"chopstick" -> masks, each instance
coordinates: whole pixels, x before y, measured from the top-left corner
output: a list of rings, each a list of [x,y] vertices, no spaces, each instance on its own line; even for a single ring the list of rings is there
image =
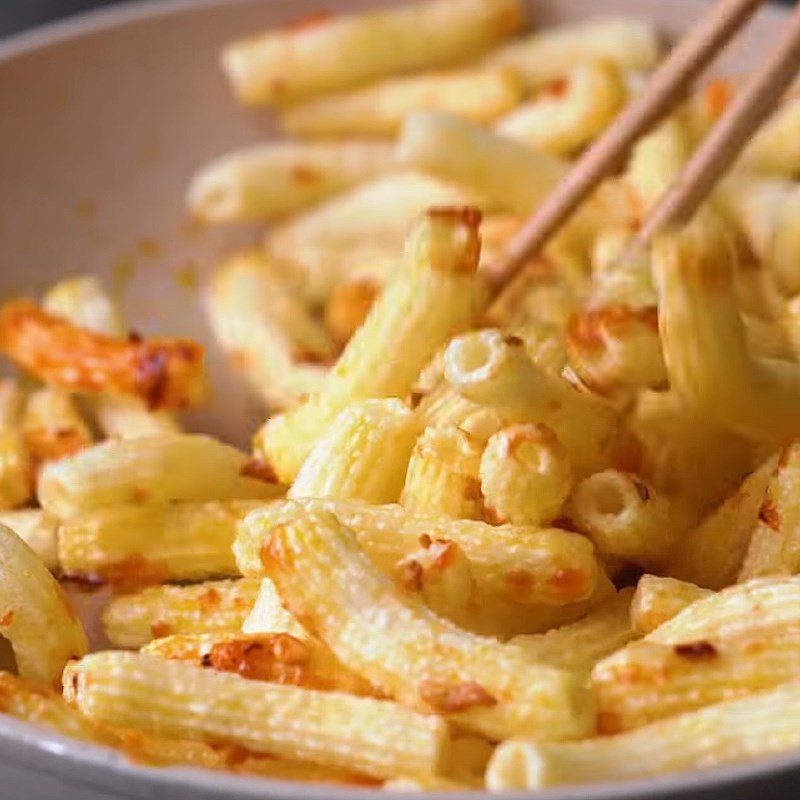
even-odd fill
[[[556,189],[533,213],[486,274],[492,294],[495,298],[511,283],[529,259],[547,240],[595,187],[611,172],[620,166],[635,140],[647,129],[668,113],[694,78],[749,19],[763,0],[718,0],[701,20],[672,50],[669,56],[655,72],[643,94],[626,108],[616,121],[583,155]]]
[[[635,246],[646,246],[653,236],[668,225],[687,222],[696,211],[728,168],[732,165],[749,139],[774,109],[776,104],[792,82],[800,68],[800,4],[793,12],[786,34],[775,49],[728,108],[684,168],[673,185],[645,220],[635,239]]]

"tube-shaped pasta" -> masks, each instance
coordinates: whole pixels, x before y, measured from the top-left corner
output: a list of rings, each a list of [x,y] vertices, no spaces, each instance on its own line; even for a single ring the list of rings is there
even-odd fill
[[[628,427],[641,445],[641,475],[659,491],[687,498],[699,510],[708,513],[736,491],[753,464],[753,446],[741,437],[707,419],[702,418],[674,391],[663,392],[646,390],[637,394],[635,405],[626,421]],[[688,540],[684,545],[690,551],[695,546]]]
[[[225,262],[216,272],[207,291],[205,307],[215,336],[234,364],[243,373],[253,390],[265,399],[270,406],[280,408],[291,406],[320,387],[327,371],[323,364],[334,360],[335,346],[322,324],[313,318],[305,303],[293,291],[278,264],[259,251],[245,251]]]
[[[399,172],[386,175],[347,191],[271,229],[264,244],[270,257],[291,265],[293,275],[299,282],[303,293],[310,302],[320,304],[326,301],[335,287],[352,280],[368,280],[381,285],[393,277],[401,265],[404,241],[420,216],[430,207],[480,204],[480,199],[464,190],[422,174],[411,172]]]
[[[742,153],[740,164],[753,171],[794,178],[800,177],[800,98],[793,96],[785,101],[765,123],[748,144]]]
[[[591,609],[585,617],[573,623],[556,628],[540,634],[515,636],[508,643],[518,647],[533,661],[567,669],[588,670],[600,659],[625,646],[634,636],[629,611],[633,590],[629,588],[620,591]]]
[[[645,574],[639,580],[630,604],[630,617],[632,628],[637,635],[642,636],[649,634],[661,625],[674,617],[689,605],[710,595],[711,591],[691,583],[667,577]]]
[[[301,468],[288,494],[290,498],[309,497],[325,497],[362,500],[373,503],[388,503],[397,501],[403,488],[404,478],[419,427],[417,416],[398,399],[373,399],[354,402],[336,416],[327,432],[316,443]]]
[[[71,576],[100,581],[119,587],[169,581],[195,581],[209,578],[234,576],[238,574],[231,550],[238,522],[260,505],[254,501],[209,501],[162,504],[123,505],[93,510],[62,523],[58,537],[58,557],[62,570]]]
[[[198,403],[205,396],[204,351],[200,345],[188,339],[142,339],[135,336],[125,340],[94,333],[48,313],[33,303],[23,300],[11,300],[0,309],[0,350],[19,367],[42,381],[69,391],[104,392],[134,396],[147,402],[151,408],[181,408]]]
[[[123,338],[129,334],[118,305],[107,295],[97,277],[92,275],[84,275],[59,282],[46,292],[42,300],[42,306],[46,311],[89,331],[112,337]],[[174,416],[168,411],[150,409],[144,401],[136,397],[110,394],[99,394],[89,399],[98,425],[108,437],[134,438],[141,436],[179,433],[179,426]]]
[[[475,321],[484,304],[483,287],[475,273],[479,250],[479,213],[469,208],[429,210],[410,235],[406,246],[403,269],[377,300],[364,324],[351,339],[337,363],[327,376],[321,389],[303,405],[269,421],[256,436],[256,449],[275,470],[280,479],[289,482],[295,478],[304,460],[339,412],[353,401],[371,398],[407,396],[415,379],[434,354],[454,333]],[[386,358],[389,352],[397,354],[397,358]]]
[[[800,433],[800,419],[797,414],[797,398],[800,393],[800,367],[793,363],[753,358],[749,353],[732,283],[732,254],[723,229],[704,212],[683,231],[667,233],[657,239],[653,252],[653,264],[659,287],[659,321],[671,386],[703,415],[757,441],[781,442]]]
[[[483,506],[479,473],[481,450],[468,434],[455,426],[436,428],[427,428],[417,441],[410,459],[400,503],[411,512],[461,519],[481,519],[483,511]]]
[[[797,627],[800,620],[800,576],[755,579],[732,586],[698,600],[684,608],[680,613],[647,635],[646,640],[662,644],[672,645],[710,638],[725,639],[741,635],[761,633],[765,635],[775,636],[788,627]]]
[[[470,401],[495,408],[504,418],[524,422],[539,422],[550,428],[566,448],[576,473],[580,475],[600,469],[610,462],[616,439],[618,420],[616,412],[601,399],[579,391],[564,380],[537,367],[528,357],[522,342],[514,337],[506,338],[497,330],[484,330],[463,335],[453,340],[448,347],[445,355],[446,377],[451,386]]]
[[[800,745],[800,686],[795,682],[783,687],[747,698],[725,702],[648,725],[631,732],[574,743],[534,743],[521,740],[504,743],[495,752],[487,773],[487,784],[490,790],[534,789],[571,783],[582,783],[642,778],[689,769],[734,763],[792,750]]]
[[[633,147],[625,175],[625,179],[637,197],[641,217],[644,218],[672,185],[691,154],[692,146],[691,135],[683,114],[679,111],[670,116],[637,142]]]
[[[280,218],[389,170],[394,163],[392,148],[387,144],[355,141],[336,143],[285,142],[281,141],[253,146],[227,154],[205,166],[193,178],[188,191],[187,204],[190,211],[201,220],[217,223]]]
[[[83,629],[62,589],[35,553],[16,533],[4,526],[0,526],[0,633],[11,645],[21,677],[45,684],[52,684],[57,681],[65,664],[69,659],[87,653],[88,645]]]
[[[567,326],[566,343],[570,364],[586,386],[601,394],[609,393],[619,389],[665,388],[669,382],[658,331],[658,314],[655,306],[634,307],[624,303],[609,303],[597,306],[592,305],[577,312]]]
[[[488,55],[487,63],[516,69],[522,76],[530,89],[538,89],[567,76],[576,64],[608,60],[627,70],[648,70],[655,66],[660,54],[659,38],[654,26],[649,22],[627,18],[597,17],[578,24],[568,24],[533,33],[526,37],[503,46]]]
[[[244,621],[252,611],[260,586],[260,581],[248,579],[216,581],[184,586],[159,586],[147,588],[139,592],[114,598],[105,608],[102,617],[103,627],[110,642],[117,647],[138,648],[155,639],[171,635],[207,633],[219,634],[240,632]]]
[[[251,514],[243,524],[234,549],[241,568],[270,575],[283,598],[322,637],[344,664],[360,673],[401,702],[419,710],[445,714],[465,728],[496,739],[526,732],[539,738],[559,739],[580,736],[590,728],[591,705],[579,679],[564,671],[528,663],[519,650],[463,631],[432,613],[419,602],[393,589],[388,579],[380,574],[362,553],[353,534],[327,511],[299,516],[291,507],[283,524],[272,515]]]
[[[16,380],[4,379],[0,381],[0,509],[12,509],[23,505],[33,496],[34,482],[33,466],[21,429],[21,416],[25,396]]]
[[[440,720],[409,711],[393,703],[336,692],[322,692],[256,681],[178,661],[168,661],[149,654],[107,652],[91,655],[71,665],[65,673],[66,696],[90,719],[168,736],[217,740],[247,748],[253,751],[351,769],[381,778],[400,773],[436,773],[442,764],[448,735],[446,725]]]
[[[465,553],[481,597],[492,597],[515,604],[519,607],[545,605],[561,606],[589,599],[598,587],[600,574],[592,543],[584,536],[557,528],[541,529],[533,527],[504,525],[494,526],[478,521],[460,520],[410,513],[396,505],[377,506],[355,501],[304,500],[274,502],[257,513],[267,522],[326,511],[334,514],[356,537],[359,545],[382,573],[394,576],[399,562],[418,551],[421,546],[437,540],[452,541]]]
[[[740,570],[748,548],[768,486],[777,468],[778,456],[768,459],[744,480],[738,490],[683,537],[682,545],[674,554],[668,566],[669,574],[684,581],[690,582],[706,588],[718,590],[734,582]]]
[[[39,465],[71,455],[91,445],[93,441],[92,432],[71,397],[60,389],[47,387],[31,393],[27,401],[22,421],[22,428],[28,450],[34,462]]]
[[[776,687],[795,678],[800,664],[800,629],[783,628],[778,635],[758,633],[726,638],[715,638],[665,645],[648,641],[634,642],[598,663],[592,673],[592,686],[598,705],[598,728],[601,733],[617,733],[639,727],[653,721]]]
[[[519,525],[538,525],[548,523],[558,516],[572,486],[572,469],[566,450],[549,428],[541,424],[527,423],[504,427],[489,439],[480,461],[480,479],[486,513],[496,524],[508,522]]]
[[[627,101],[627,91],[619,69],[612,61],[598,61],[589,63],[580,63],[569,71],[563,92],[541,95],[500,119],[495,127],[498,132],[523,142],[543,152],[559,155],[570,155],[591,142],[614,118]]]
[[[344,16],[319,15],[300,23],[230,44],[222,52],[222,66],[239,100],[248,105],[288,103],[314,95],[345,89],[393,74],[449,65],[472,57],[520,30],[524,23],[523,5],[519,0],[435,0],[394,9]]]
[[[636,475],[615,470],[606,470],[587,477],[576,486],[569,501],[567,513],[574,525],[592,539],[600,552],[608,556],[618,557],[644,565],[662,565],[673,550],[679,537],[690,526],[692,519],[690,510],[680,501],[655,492]]]
[[[59,525],[58,521],[41,510],[18,510],[16,511],[0,511],[0,525],[8,527],[27,544],[51,572],[57,572],[59,568],[57,545],[57,540]]]
[[[786,447],[780,455],[777,468],[769,483],[739,576],[739,581],[771,574],[795,574],[800,572],[800,467],[800,445],[793,444]]]
[[[484,68],[425,74],[391,79],[349,92],[326,96],[290,106],[279,113],[279,124],[287,134],[299,136],[393,136],[398,132],[407,114],[422,109],[437,109],[483,124],[490,123],[516,106],[522,100],[523,90],[521,82],[512,70]]]
[[[65,519],[96,509],[129,503],[143,504],[187,500],[270,499],[280,495],[279,486],[258,478],[260,474],[240,451],[208,437],[196,435],[174,435],[161,437],[109,441],[84,450],[68,458],[48,464],[42,471],[39,478],[38,495],[42,507],[57,517]]]

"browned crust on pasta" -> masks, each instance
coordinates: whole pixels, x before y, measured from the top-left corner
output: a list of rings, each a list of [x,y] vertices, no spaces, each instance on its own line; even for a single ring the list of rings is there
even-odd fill
[[[204,351],[201,345],[189,339],[146,339],[133,335],[127,340],[108,337],[80,328],[65,320],[47,313],[35,304],[24,300],[7,302],[0,310],[0,350],[20,368],[46,383],[67,390],[93,393],[104,392],[140,397],[152,409],[179,409],[198,403],[205,395]]]

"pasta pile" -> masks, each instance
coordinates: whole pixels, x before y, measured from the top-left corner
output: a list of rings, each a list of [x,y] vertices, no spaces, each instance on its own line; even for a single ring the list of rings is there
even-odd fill
[[[13,300],[0,307],[0,351],[26,375],[0,384],[0,632],[13,649],[15,670],[0,673],[0,711],[157,766],[190,766],[249,775],[401,790],[518,789],[640,778],[800,749],[800,99],[788,96],[690,225],[661,234],[647,252],[631,252],[628,243],[736,90],[723,80],[702,87],[636,145],[626,166],[599,188],[497,303],[489,303],[492,257],[636,92],[662,55],[657,32],[645,21],[605,18],[527,34],[521,0],[431,0],[356,16],[319,15],[227,46],[221,66],[242,104],[272,107],[285,137],[226,155],[197,172],[187,193],[190,212],[209,223],[270,222],[263,247],[228,256],[205,290],[205,309],[217,341],[266,407],[250,454],[184,429],[178,415],[206,395],[202,346],[192,341],[133,334],[97,279],[87,276],[64,280],[37,301]],[[67,580],[107,584],[115,591],[101,619],[109,647],[94,651],[61,586]]]

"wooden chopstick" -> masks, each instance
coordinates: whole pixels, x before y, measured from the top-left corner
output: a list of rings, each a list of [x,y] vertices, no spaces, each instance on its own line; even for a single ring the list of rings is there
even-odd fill
[[[485,274],[495,298],[511,283],[531,256],[537,251],[595,187],[612,171],[621,166],[631,146],[642,133],[668,113],[695,77],[746,22],[764,0],[718,0],[701,20],[672,50],[669,56],[655,72],[642,95],[628,106],[612,125],[582,156],[552,194],[537,208]]]
[[[654,235],[668,225],[684,223],[691,218],[719,180],[736,159],[747,142],[774,109],[777,103],[790,85],[800,69],[800,4],[793,13],[785,34],[774,50],[729,107],[683,169],[674,184],[647,217],[635,238],[635,246],[641,247],[647,245]]]

